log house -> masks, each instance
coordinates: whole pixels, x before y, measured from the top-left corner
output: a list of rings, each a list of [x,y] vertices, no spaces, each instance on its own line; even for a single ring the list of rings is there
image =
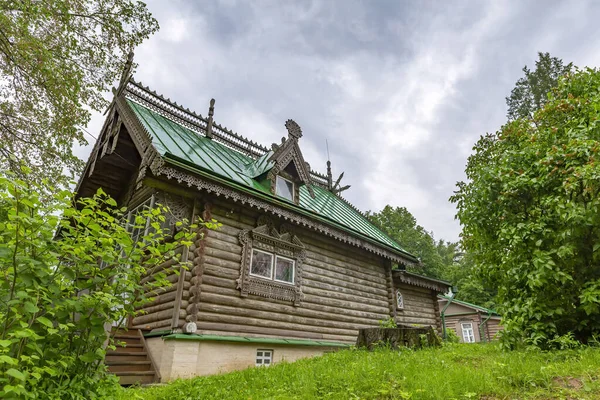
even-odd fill
[[[290,119],[284,124],[288,134],[279,143],[267,148],[241,136],[214,121],[214,99],[210,103],[208,117],[204,117],[158,94],[135,80],[126,69],[77,189],[77,196],[91,196],[100,187],[133,213],[139,208],[159,203],[169,206],[172,214],[166,219],[172,223],[183,218],[215,219],[223,225],[219,230],[203,230],[191,247],[181,249],[182,259],[192,262],[188,271],[171,262],[164,265],[170,284],[154,296],[155,300],[144,307],[143,313],[131,319],[129,330],[140,330],[144,340],[143,349],[149,360],[138,359],[157,370],[149,379],[155,381],[210,374],[316,355],[354,344],[360,327],[378,327],[379,322],[392,316],[398,323],[441,328],[437,295],[448,290],[449,284],[407,272],[404,267],[418,263],[417,259],[373,225],[361,212],[341,197],[340,192],[348,188],[333,180],[329,161],[326,174],[313,171],[304,159],[300,147],[301,127]]]

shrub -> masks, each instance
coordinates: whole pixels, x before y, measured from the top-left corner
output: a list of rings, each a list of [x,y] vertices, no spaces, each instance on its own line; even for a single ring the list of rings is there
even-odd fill
[[[107,376],[104,363],[107,335],[105,324],[112,321],[123,321],[148,299],[142,296],[141,277],[169,258],[175,257],[175,249],[181,245],[189,244],[197,226],[181,227],[179,233],[170,238],[161,226],[165,209],[161,207],[142,211],[133,222],[135,228],[145,227],[148,218],[152,229],[138,242],[134,242],[123,223],[125,210],[116,208],[116,202],[100,190],[93,198],[79,199],[73,207],[72,193],[61,190],[49,198],[42,196],[49,191],[9,176],[0,176],[0,361],[0,397],[35,398],[75,398],[86,399],[109,395],[116,385],[114,377]],[[165,283],[164,276],[158,274],[157,279],[149,284],[159,287]]]

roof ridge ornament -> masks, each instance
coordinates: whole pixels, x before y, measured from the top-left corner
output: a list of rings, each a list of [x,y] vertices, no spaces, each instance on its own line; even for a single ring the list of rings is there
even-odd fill
[[[211,139],[212,139],[213,135],[213,120],[214,110],[215,100],[213,97],[210,101],[208,116],[207,126],[206,133],[206,138]]]
[[[302,131],[300,127],[294,120],[290,119],[288,119],[285,124],[285,126],[288,131],[288,138],[293,138],[297,140],[302,137]]]

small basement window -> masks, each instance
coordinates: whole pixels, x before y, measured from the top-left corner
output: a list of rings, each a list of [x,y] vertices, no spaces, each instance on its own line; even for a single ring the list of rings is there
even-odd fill
[[[272,364],[273,352],[273,350],[259,349],[257,350],[256,359],[256,366],[268,366]]]
[[[462,332],[463,338],[463,342],[468,343],[474,343],[475,341],[473,328],[473,324],[471,323],[461,323]]]
[[[276,178],[276,195],[280,196],[294,202],[294,184],[293,182],[278,175]]]

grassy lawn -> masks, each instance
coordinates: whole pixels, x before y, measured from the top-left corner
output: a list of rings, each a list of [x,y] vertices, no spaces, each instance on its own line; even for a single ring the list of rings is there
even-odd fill
[[[383,349],[372,352],[360,350],[346,350],[292,363],[281,363],[268,368],[256,368],[215,376],[175,381],[163,386],[127,389],[123,390],[122,399],[357,399],[600,399],[600,348],[551,352],[531,351],[502,352],[497,345],[447,345],[440,349],[392,351]]]

